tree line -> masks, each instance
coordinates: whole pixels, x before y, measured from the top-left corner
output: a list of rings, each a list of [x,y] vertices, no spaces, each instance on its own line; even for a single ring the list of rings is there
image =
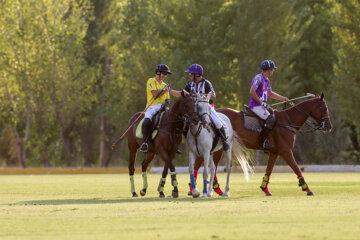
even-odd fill
[[[241,110],[244,104],[248,104],[251,79],[260,71],[260,62],[265,59],[271,59],[279,66],[271,81],[273,90],[289,98],[301,96],[307,93],[325,93],[334,129],[330,134],[315,133],[309,134],[298,134],[294,153],[299,163],[337,163],[360,164],[360,123],[359,118],[360,74],[360,4],[358,0],[316,0],[293,1],[271,0],[124,0],[120,1],[110,0],[11,0],[0,2],[0,78],[0,158],[2,166],[103,166],[127,165],[126,142],[122,142],[115,151],[111,150],[112,141],[124,132],[129,118],[136,112],[144,110],[146,102],[145,84],[148,78],[153,77],[156,65],[163,63],[168,65],[173,73],[164,80],[180,91],[190,81],[184,72],[191,63],[198,63],[204,67],[204,77],[212,82],[217,94],[216,107],[228,107]],[[177,164],[187,165],[186,153],[176,158]]]

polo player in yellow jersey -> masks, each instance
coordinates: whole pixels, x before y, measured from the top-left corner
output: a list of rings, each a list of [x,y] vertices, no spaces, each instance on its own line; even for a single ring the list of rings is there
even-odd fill
[[[164,64],[159,64],[155,70],[156,76],[152,78],[148,79],[146,86],[147,96],[147,102],[145,115],[142,127],[143,142],[139,150],[143,152],[148,152],[148,140],[151,133],[152,119],[155,114],[159,111],[167,99],[170,99],[170,93],[175,96],[172,92],[170,86],[163,82],[167,75],[171,74],[170,70],[168,66]]]

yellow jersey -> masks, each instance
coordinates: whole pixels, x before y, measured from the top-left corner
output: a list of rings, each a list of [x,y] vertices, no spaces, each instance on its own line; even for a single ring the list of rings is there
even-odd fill
[[[154,97],[155,98],[151,92],[151,91],[156,90],[162,90],[167,84],[163,82],[161,84],[155,79],[157,78],[150,78],[147,82],[146,88],[147,90],[147,103],[146,107],[148,107],[150,104],[151,102],[151,105],[164,104],[166,99],[170,99],[170,95],[168,91],[156,99],[154,101]]]

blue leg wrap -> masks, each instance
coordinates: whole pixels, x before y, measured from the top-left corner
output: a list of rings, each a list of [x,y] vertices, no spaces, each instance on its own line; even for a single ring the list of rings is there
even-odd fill
[[[194,174],[190,174],[191,185],[192,189],[195,189],[196,188],[195,177],[194,179]]]
[[[209,182],[210,181],[204,180],[204,186],[203,193],[207,193],[207,185]]]

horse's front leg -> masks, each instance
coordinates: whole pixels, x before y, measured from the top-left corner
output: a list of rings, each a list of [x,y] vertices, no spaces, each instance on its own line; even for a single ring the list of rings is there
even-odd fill
[[[277,159],[278,159],[278,154],[272,153],[270,151],[269,156],[268,163],[267,165],[266,172],[264,176],[260,187],[267,197],[268,196],[272,196],[271,192],[269,191],[268,186],[270,178],[272,172]]]
[[[165,184],[168,171],[168,167],[169,167],[168,161],[165,161],[164,168],[162,174],[162,178],[160,180],[157,190],[159,193],[159,197],[161,198],[165,198],[164,192],[164,188]]]
[[[155,155],[155,154],[150,152],[148,153],[147,153],[145,158],[143,162],[142,163],[142,174],[143,184],[143,188],[144,189],[140,190],[140,195],[145,197],[148,186],[147,179],[147,168],[149,164],[153,159]]]
[[[213,189],[213,185],[215,173],[215,165],[213,160],[213,156],[211,153],[210,158],[210,162],[209,160],[210,168],[210,173],[211,173],[209,186],[208,189],[208,194],[207,192],[208,197],[211,197],[213,193],[212,191]]]
[[[291,150],[282,154],[281,155],[288,164],[292,169],[297,176],[299,183],[300,188],[301,186],[302,191],[306,191],[308,196],[310,196],[314,195],[312,191],[310,189],[307,183],[306,183],[301,171],[298,165],[295,160],[295,159]]]
[[[208,179],[209,165],[210,157],[210,153],[205,153],[204,156],[204,163],[203,180],[203,185],[204,183],[203,189],[203,193],[202,197],[207,197],[208,195],[207,184],[209,183]]]
[[[169,166],[171,178],[171,183],[174,188],[172,191],[172,197],[174,198],[178,198],[179,194],[178,188],[177,185],[178,187],[178,182],[176,178],[176,172],[174,164],[170,160]],[[173,158],[174,157],[170,158],[173,159]]]
[[[195,159],[196,157],[194,153],[189,150],[189,169],[190,179],[191,191],[191,195],[195,198],[199,197],[200,196],[200,192],[197,190],[196,186],[196,182],[194,174],[194,167]]]
[[[195,161],[194,167],[194,171],[193,176],[194,174],[195,184],[197,179],[198,173],[198,171],[202,164],[203,160],[203,158],[201,157],[197,157]],[[192,194],[192,185],[190,181],[189,186],[189,190],[188,195],[191,196]]]
[[[158,188],[159,196],[160,198],[164,198],[165,196],[163,190],[164,192],[165,181],[166,183],[166,178],[168,173],[168,169],[172,166],[173,173],[175,173],[175,168],[172,163],[172,159],[175,155],[175,153],[170,156],[169,155],[163,148],[159,149],[158,152],[159,155],[165,162],[164,168],[162,173],[162,177],[160,180]],[[175,181],[176,179],[176,174],[175,176]],[[177,180],[176,183],[177,185]],[[177,190],[177,187],[176,188]]]

